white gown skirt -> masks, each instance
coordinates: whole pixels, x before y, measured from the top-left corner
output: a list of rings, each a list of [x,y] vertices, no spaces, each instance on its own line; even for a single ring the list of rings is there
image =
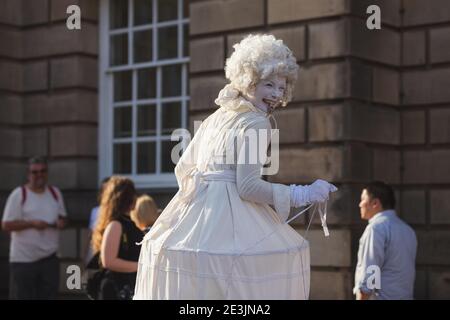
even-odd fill
[[[223,181],[200,182],[197,192],[189,203],[181,202],[179,193],[173,198],[143,241],[139,261],[135,293],[134,299],[244,299],[248,300],[263,299],[308,299],[310,283],[310,268],[309,243],[289,225],[281,222],[274,211],[270,206],[246,201],[239,197],[235,183]]]

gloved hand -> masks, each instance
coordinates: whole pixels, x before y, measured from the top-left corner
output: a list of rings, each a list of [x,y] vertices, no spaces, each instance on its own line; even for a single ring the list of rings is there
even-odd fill
[[[291,207],[298,207],[308,205],[312,203],[321,202],[325,202],[328,198],[330,193],[337,191],[337,188],[333,185],[323,180],[319,179],[312,184],[303,186],[301,185],[291,185]]]

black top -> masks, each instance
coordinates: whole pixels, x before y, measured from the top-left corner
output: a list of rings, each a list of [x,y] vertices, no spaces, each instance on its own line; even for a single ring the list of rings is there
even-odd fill
[[[122,232],[120,244],[118,257],[125,260],[134,261],[138,262],[141,247],[136,244],[142,241],[143,237],[143,233],[128,216],[120,216],[117,221],[121,224],[122,228]]]
[[[133,221],[127,216],[122,215],[116,220],[120,223],[122,227],[122,231],[119,248],[118,258],[125,260],[138,262],[140,253],[141,246],[136,244],[142,241],[144,234],[141,230],[137,228]],[[127,285],[134,291],[135,283],[137,272],[128,273],[122,272],[118,272],[107,270],[107,278],[113,279],[118,285],[120,287]]]

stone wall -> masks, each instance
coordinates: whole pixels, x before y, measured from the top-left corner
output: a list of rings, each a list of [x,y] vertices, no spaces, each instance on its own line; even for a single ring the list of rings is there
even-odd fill
[[[401,152],[402,216],[413,225],[417,233],[419,242],[416,290],[418,298],[441,299],[450,298],[450,177],[450,95],[450,12],[450,3],[444,0],[422,1],[404,1],[402,52],[401,111],[402,145]]]
[[[58,186],[62,190],[71,223],[68,229],[62,232],[60,253],[64,262],[61,266],[61,290],[65,288],[65,264],[79,263],[85,252],[86,232],[87,218],[96,201],[97,177],[97,126],[98,98],[97,94],[98,78],[97,58],[98,52],[98,1],[84,0],[3,0],[0,4],[0,116],[0,205],[2,214],[6,199],[12,189],[26,181],[26,161],[28,157],[39,154],[49,157],[49,179],[51,184]],[[1,231],[0,236],[0,294],[4,299],[7,295],[8,277],[8,235]],[[66,8],[73,3],[82,7],[82,29],[70,31],[66,26]]]
[[[450,59],[450,4],[445,1],[359,0],[249,0],[203,0],[190,2],[190,57],[191,121],[204,119],[216,108],[213,101],[226,82],[223,71],[225,59],[231,54],[233,45],[249,33],[271,33],[280,38],[292,49],[301,67],[293,101],[286,109],[277,111],[275,115],[280,129],[281,157],[279,174],[268,179],[275,182],[305,184],[321,177],[337,184],[341,192],[334,197],[329,209],[331,239],[323,238],[317,216],[310,232],[312,268],[311,298],[336,299],[351,299],[358,241],[366,224],[359,219],[358,204],[362,185],[371,180],[382,180],[394,186],[399,204],[397,208],[400,215],[415,228],[420,242],[417,263],[416,298],[446,298],[450,297],[449,279],[448,242],[450,166],[449,140],[450,136],[449,87],[450,77],[448,66]],[[366,26],[366,9],[371,3],[381,7],[382,30],[369,30]],[[305,220],[300,219],[293,224],[303,234]]]
[[[318,178],[328,179],[341,189],[329,206],[330,239],[323,238],[317,216],[309,233],[312,266],[311,299],[350,299],[358,240],[365,225],[360,219],[358,205],[362,185],[373,178],[392,183],[396,190],[399,214],[416,229],[419,241],[416,287],[416,298],[450,298],[450,232],[450,89],[450,2],[443,0],[190,0],[190,121],[204,119],[216,108],[213,101],[226,82],[223,73],[224,61],[232,51],[232,46],[249,33],[268,32],[284,40],[293,51],[301,67],[293,101],[287,108],[276,112],[281,144],[281,165],[279,173],[268,180],[284,183],[309,183]],[[0,4],[0,105],[0,204],[2,208],[10,191],[25,181],[26,158],[37,153],[50,157],[50,181],[63,190],[72,226],[62,233],[61,254],[64,259],[61,269],[62,291],[65,291],[65,265],[79,262],[85,251],[87,235],[85,227],[90,210],[95,203],[97,172],[98,0],[3,0]],[[0,296],[6,297],[8,235],[2,232],[0,236]],[[69,4],[79,4],[83,11],[82,31],[70,31],[65,28],[66,9]],[[372,4],[381,6],[382,29],[370,31],[366,27],[366,7]],[[293,226],[303,234],[308,217],[294,221]]]

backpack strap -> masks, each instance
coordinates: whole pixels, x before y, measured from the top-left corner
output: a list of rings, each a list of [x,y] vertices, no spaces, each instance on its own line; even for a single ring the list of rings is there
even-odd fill
[[[25,185],[22,185],[21,188],[22,198],[21,205],[23,206],[26,200],[27,196],[26,188]],[[50,192],[51,193],[53,198],[58,202],[59,196],[58,198],[58,194],[55,189],[55,188],[49,185],[48,187]]]
[[[48,186],[48,187],[52,195],[56,202],[57,201],[58,203],[58,195],[54,187],[53,187],[49,185]]]
[[[26,190],[26,189],[25,185],[22,185],[21,188],[22,198],[21,205],[23,206],[26,200],[27,195]]]

